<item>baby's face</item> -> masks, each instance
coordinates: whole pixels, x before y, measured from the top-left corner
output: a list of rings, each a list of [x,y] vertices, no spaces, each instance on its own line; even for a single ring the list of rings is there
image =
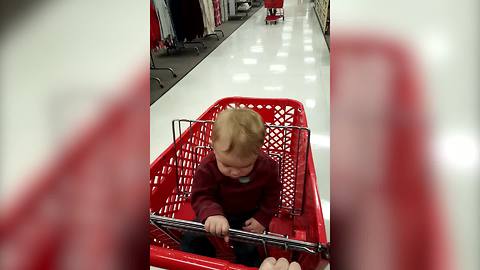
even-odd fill
[[[232,178],[238,178],[249,175],[253,169],[256,160],[258,155],[253,155],[248,158],[243,158],[241,159],[233,153],[228,153],[221,151],[214,150],[215,156],[216,156],[217,166],[221,173],[226,176]]]

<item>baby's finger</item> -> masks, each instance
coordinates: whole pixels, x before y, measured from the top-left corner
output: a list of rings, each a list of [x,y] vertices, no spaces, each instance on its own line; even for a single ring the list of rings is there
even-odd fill
[[[224,224],[222,227],[222,235],[224,236],[228,234],[229,227],[228,224]]]
[[[224,240],[227,244],[229,241],[229,236],[228,235],[224,237]]]
[[[301,266],[296,262],[292,262],[289,267],[288,270],[301,270]]]
[[[213,235],[215,234],[214,226],[213,223],[210,227],[208,232]]]
[[[206,222],[205,225],[205,230],[208,232],[210,232],[210,222]]]
[[[251,232],[252,230],[251,226],[245,226],[241,228],[245,231],[247,231]]]
[[[220,237],[220,236],[224,235],[222,233],[222,226],[221,224],[217,224],[216,228],[215,232],[216,230],[216,236]]]
[[[212,234],[216,233],[215,232],[214,229],[215,225],[216,224],[213,223],[209,224],[208,228],[208,232]]]
[[[212,235],[216,235],[216,223],[212,223],[211,227],[210,228],[210,232]]]

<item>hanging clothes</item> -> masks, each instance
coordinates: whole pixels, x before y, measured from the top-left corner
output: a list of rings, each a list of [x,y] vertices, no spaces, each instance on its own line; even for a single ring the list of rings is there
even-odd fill
[[[222,22],[224,22],[228,21],[228,0],[222,0],[220,1],[221,3],[221,14]]]
[[[152,2],[150,2],[150,13],[151,11],[150,18],[150,47],[151,49],[159,47],[161,43],[161,35],[159,22],[155,8]]]
[[[213,4],[214,12],[214,16],[215,26],[219,26],[222,22],[221,16],[221,12],[220,1],[222,0],[212,0]]]
[[[199,1],[202,11],[204,26],[204,33],[205,35],[209,34],[213,34],[215,29],[215,18],[213,4],[212,0],[199,0]]]
[[[186,40],[190,41],[198,37],[202,37],[204,32],[204,24],[202,16],[202,12],[199,1],[185,0],[170,0],[168,3],[171,13],[171,17],[176,36],[178,41],[183,42]]]
[[[228,0],[228,10],[229,16],[235,16],[236,14],[236,5],[235,0]]]
[[[159,19],[161,33],[164,38],[174,37],[175,35],[174,29],[172,24],[172,20],[170,14],[170,10],[165,1],[166,0],[153,0],[153,2],[155,6],[156,12]]]

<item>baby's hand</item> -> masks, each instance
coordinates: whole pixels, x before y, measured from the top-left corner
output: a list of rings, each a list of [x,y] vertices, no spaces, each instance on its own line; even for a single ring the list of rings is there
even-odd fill
[[[216,216],[211,216],[206,219],[205,224],[205,230],[210,233],[218,237],[224,237],[225,242],[228,242],[229,240],[228,232],[229,228],[229,224],[227,220],[224,216],[220,215],[214,215]]]
[[[249,218],[245,223],[246,226],[243,227],[243,230],[255,233],[262,233],[265,231],[265,227],[261,224],[255,219],[253,218]]]

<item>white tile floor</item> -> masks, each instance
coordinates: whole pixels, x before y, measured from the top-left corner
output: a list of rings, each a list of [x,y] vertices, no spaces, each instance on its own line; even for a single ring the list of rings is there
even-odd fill
[[[285,0],[285,21],[274,25],[265,25],[264,18],[266,13],[264,9],[257,12],[203,61],[167,93],[151,106],[151,140],[151,162],[172,142],[170,127],[172,119],[181,118],[195,119],[218,99],[228,96],[271,97],[291,98],[301,101],[305,107],[309,126],[312,132],[311,143],[328,237],[330,232],[329,212],[330,190],[329,175],[330,125],[330,61],[329,52],[321,32],[318,20],[309,1],[293,0]]]

